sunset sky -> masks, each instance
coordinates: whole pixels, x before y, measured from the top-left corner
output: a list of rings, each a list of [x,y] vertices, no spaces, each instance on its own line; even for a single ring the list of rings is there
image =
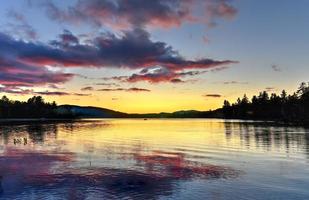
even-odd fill
[[[224,99],[234,101],[245,93],[250,97],[262,90],[279,93],[284,89],[293,93],[301,81],[308,81],[309,69],[308,65],[309,61],[309,1],[305,0],[137,0],[19,0],[2,1],[0,5],[0,93],[13,99],[24,100],[34,95],[41,95],[48,101],[55,101],[59,104],[68,104],[97,106],[125,112],[138,113],[185,110],[206,110],[221,107]]]

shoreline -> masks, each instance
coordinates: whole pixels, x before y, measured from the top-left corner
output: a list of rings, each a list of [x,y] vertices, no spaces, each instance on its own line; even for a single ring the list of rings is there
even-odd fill
[[[105,119],[138,119],[155,120],[174,119],[181,120],[190,119],[194,120],[195,119],[214,119],[223,120],[226,122],[231,122],[229,123],[237,122],[246,123],[267,124],[279,126],[292,126],[309,127],[309,124],[305,122],[301,122],[293,121],[295,122],[288,121],[276,120],[264,119],[266,120],[258,119],[240,119],[218,118],[212,118],[208,117],[204,118],[183,118],[161,117],[129,117],[107,118],[90,118],[84,117],[86,118],[16,118],[4,119],[0,119],[0,125],[20,125],[25,124],[40,123],[44,124],[45,123],[56,123],[77,122],[86,122],[97,121]]]
[[[11,125],[20,124],[37,123],[42,123],[57,122],[61,123],[62,122],[70,122],[77,121],[80,119],[60,119],[50,118],[52,119],[44,118],[12,118],[10,119],[0,119],[0,125]]]

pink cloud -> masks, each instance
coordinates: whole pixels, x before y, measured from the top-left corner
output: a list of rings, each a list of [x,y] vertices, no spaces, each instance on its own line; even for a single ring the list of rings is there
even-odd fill
[[[237,9],[233,6],[229,0],[157,0],[153,1],[135,0],[116,0],[112,1],[106,0],[80,0],[75,4],[66,8],[62,8],[58,7],[50,1],[44,4],[48,15],[52,19],[64,23],[70,23],[75,25],[86,24],[90,24],[96,26],[96,27],[107,26],[118,29],[128,29],[134,27],[141,27],[145,26],[150,27],[158,27],[165,28],[178,27],[186,23],[204,23],[210,26],[214,25],[218,19],[223,19],[225,20],[234,18],[237,13]]]

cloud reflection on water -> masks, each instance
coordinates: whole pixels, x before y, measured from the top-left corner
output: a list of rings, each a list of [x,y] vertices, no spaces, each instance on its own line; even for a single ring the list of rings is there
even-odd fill
[[[209,164],[201,148],[195,155],[189,148],[176,146],[169,150],[157,148],[148,149],[148,145],[143,138],[137,138],[145,142],[138,145],[133,143],[127,143],[126,139],[139,137],[139,135],[128,136],[120,139],[113,131],[111,136],[105,136],[110,132],[111,123],[90,122],[80,123],[72,123],[25,125],[8,128],[0,127],[0,143],[4,144],[0,154],[0,197],[8,198],[25,198],[32,194],[37,198],[47,192],[51,198],[82,199],[91,197],[95,199],[117,199],[121,198],[138,199],[157,199],[163,196],[169,196],[175,194],[180,188],[181,183],[199,180],[203,181],[208,180],[235,179],[245,174],[243,171],[223,165]],[[308,145],[308,139],[306,134],[291,135],[291,130],[299,130],[294,128],[283,130],[276,128],[239,123],[230,123],[226,122],[222,128],[226,141],[240,141],[243,146],[261,145],[271,152],[271,147],[283,146],[288,149],[292,146]],[[12,139],[16,136],[26,137],[31,139],[27,145],[12,145]],[[94,165],[86,165],[85,161],[90,154]],[[74,140],[77,135],[90,140],[87,141]],[[111,138],[112,143],[99,143]],[[78,146],[72,149],[68,143]],[[103,138],[97,137],[98,134],[105,135]],[[60,134],[65,141],[60,142]],[[83,143],[76,144],[78,141]]]
[[[150,155],[140,155],[138,154],[132,155],[138,164],[143,166],[143,170],[120,169],[91,167],[89,168],[70,168],[68,164],[74,162],[75,154],[68,152],[36,152],[18,149],[12,149],[8,148],[0,158],[0,176],[3,178],[2,183],[4,189],[4,193],[10,194],[28,189],[36,191],[51,190],[58,190],[63,189],[68,191],[72,198],[79,193],[76,189],[81,190],[86,190],[90,188],[98,188],[107,194],[126,197],[145,199],[154,199],[159,195],[170,195],[175,189],[177,181],[184,181],[193,178],[207,179],[228,178],[237,178],[238,172],[230,168],[212,165],[207,165],[199,163],[186,161],[183,154],[179,154],[157,151]]]

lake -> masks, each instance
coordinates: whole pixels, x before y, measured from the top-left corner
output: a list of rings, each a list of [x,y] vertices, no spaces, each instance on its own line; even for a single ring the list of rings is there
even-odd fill
[[[301,127],[291,127],[277,126],[267,123],[248,121],[212,119],[105,119],[99,120],[84,120],[66,123],[62,122],[56,123],[12,125],[0,125],[0,199],[180,199],[213,199],[217,200],[226,199],[289,199],[309,199],[309,130]]]

